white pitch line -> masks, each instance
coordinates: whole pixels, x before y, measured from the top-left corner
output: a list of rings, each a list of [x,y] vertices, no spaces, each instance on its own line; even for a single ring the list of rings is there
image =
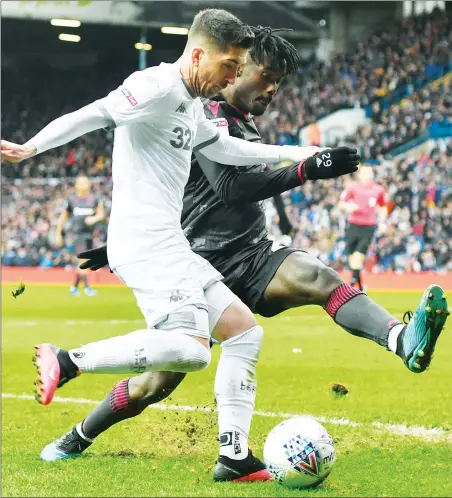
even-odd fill
[[[340,418],[320,416],[312,416],[318,421],[322,423],[357,428],[367,428],[381,430],[403,436],[411,436],[430,441],[448,443],[452,444],[452,431],[441,427],[433,428],[428,428],[421,426],[409,426],[405,424],[393,424],[377,422],[363,423],[352,421],[346,418]],[[194,411],[210,413],[217,411],[207,406],[203,407],[184,405],[153,404],[149,408],[167,411],[182,411],[189,412]],[[101,402],[84,398],[66,398],[55,396],[52,402],[78,404],[97,405]],[[255,410],[254,415],[270,418],[289,418],[302,415],[308,415],[310,414],[256,411]],[[25,394],[2,393],[2,398],[26,400],[35,400],[34,396]]]

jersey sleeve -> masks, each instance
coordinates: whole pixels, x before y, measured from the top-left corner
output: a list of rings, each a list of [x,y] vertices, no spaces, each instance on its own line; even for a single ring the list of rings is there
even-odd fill
[[[109,123],[108,130],[126,124],[130,124],[150,120],[157,118],[157,109],[162,98],[170,91],[171,87],[163,81],[159,81],[157,73],[151,68],[148,70],[138,71],[129,76],[119,87],[111,92],[104,98],[96,101],[96,104],[107,119]]]
[[[196,112],[197,114],[197,130],[194,142],[193,152],[196,152],[209,145],[217,141],[220,137],[220,128],[216,123],[212,121],[207,118],[202,104],[199,98],[196,104],[197,106]],[[228,135],[227,131],[221,129],[222,132]]]

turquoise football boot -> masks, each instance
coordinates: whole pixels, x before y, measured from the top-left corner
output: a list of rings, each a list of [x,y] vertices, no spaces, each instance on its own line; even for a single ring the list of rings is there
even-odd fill
[[[42,460],[50,462],[59,460],[76,458],[81,456],[84,450],[90,446],[92,442],[85,439],[80,436],[75,426],[71,431],[55,441],[47,445],[41,452],[40,457]]]
[[[410,312],[405,313],[404,320],[407,315],[410,320],[398,336],[397,353],[402,359],[409,370],[415,373],[420,373],[426,370],[431,362],[436,343],[445,325],[449,313],[447,303],[444,292],[438,285],[433,284],[426,289],[414,314]]]

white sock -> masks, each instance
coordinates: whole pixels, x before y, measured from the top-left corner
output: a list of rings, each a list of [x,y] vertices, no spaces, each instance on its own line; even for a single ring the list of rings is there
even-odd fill
[[[256,387],[255,372],[258,358],[263,338],[263,330],[259,325],[241,334],[225,341],[221,345],[222,350],[215,378],[215,394],[217,403],[220,440],[220,454],[238,460],[246,458],[248,454],[248,440],[256,393]]]
[[[81,372],[106,373],[121,373],[125,374],[132,373],[139,374],[145,371],[168,371],[185,373],[200,370],[206,368],[210,362],[210,351],[198,341],[185,334],[172,331],[164,331],[152,329],[145,329],[133,332],[129,334],[91,343],[69,351],[69,356]]]
[[[95,438],[88,438],[83,432],[83,424],[82,422],[76,425],[76,430],[80,437],[86,441],[92,443],[94,442]]]
[[[403,322],[392,327],[389,333],[388,340],[388,349],[389,349],[395,353],[396,353],[397,347],[397,340],[400,333],[404,327],[405,325],[404,326]]]

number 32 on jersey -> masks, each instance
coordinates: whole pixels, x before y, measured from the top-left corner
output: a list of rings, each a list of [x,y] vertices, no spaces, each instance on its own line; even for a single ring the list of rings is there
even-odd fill
[[[178,149],[182,148],[184,150],[190,151],[192,147],[193,136],[193,132],[186,128],[177,126],[173,129],[173,133],[177,134],[176,135],[176,139],[170,141],[170,143],[173,147]]]

